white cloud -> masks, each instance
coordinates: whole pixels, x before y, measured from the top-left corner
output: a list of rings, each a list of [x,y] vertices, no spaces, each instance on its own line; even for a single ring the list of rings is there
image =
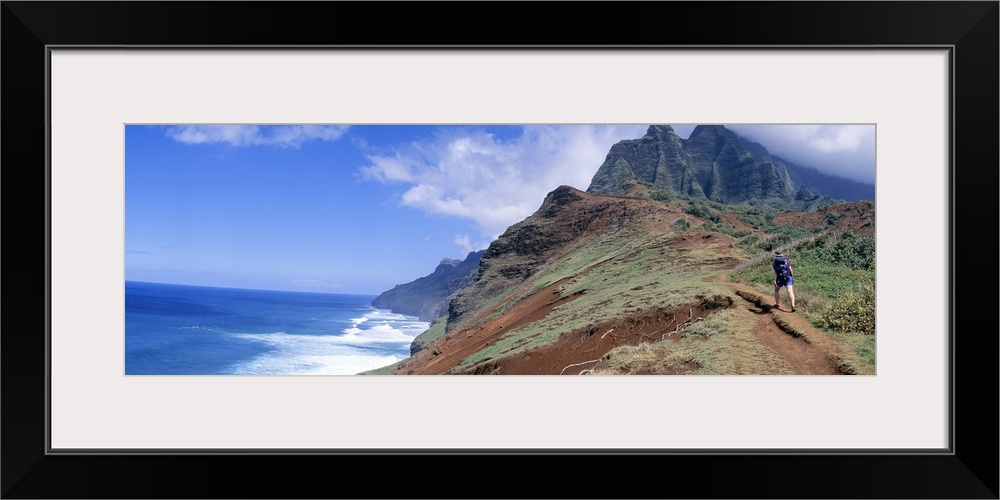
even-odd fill
[[[480,231],[481,249],[511,226],[536,211],[547,193],[561,185],[568,185],[585,190],[613,144],[624,139],[633,139],[642,137],[649,125],[611,126],[568,125],[564,126],[526,126],[519,137],[502,139],[480,128],[463,127],[443,128],[430,140],[404,145],[395,150],[368,156],[370,164],[360,170],[363,177],[385,183],[400,182],[411,186],[399,199],[402,205],[420,209],[428,213],[448,215],[473,220]],[[471,237],[456,237],[455,243],[469,251],[475,250]]]
[[[224,143],[234,147],[265,146],[272,146],[290,148],[297,148],[306,142],[315,140],[330,141],[339,139],[350,128],[346,126],[266,126],[244,125],[209,125],[207,126],[176,126],[167,129],[167,136],[179,142],[187,144],[201,144]]]

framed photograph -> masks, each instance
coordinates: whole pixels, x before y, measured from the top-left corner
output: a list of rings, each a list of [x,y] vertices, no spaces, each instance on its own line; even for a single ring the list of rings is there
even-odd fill
[[[4,126],[9,219],[35,220],[4,246],[9,261],[36,272],[7,279],[32,291],[5,297],[3,488],[4,497],[296,497],[320,482],[242,481],[250,457],[259,468],[315,461],[327,466],[398,468],[418,476],[483,455],[498,460],[566,459],[626,476],[639,464],[657,472],[633,487],[572,485],[556,480],[530,495],[735,497],[884,497],[998,498],[996,450],[996,415],[995,366],[996,336],[974,334],[997,331],[995,315],[969,311],[967,297],[992,296],[960,273],[965,256],[979,255],[995,224],[982,224],[971,247],[955,230],[996,211],[998,2],[800,3],[663,3],[634,5],[662,12],[650,17],[603,4],[579,4],[581,20],[629,19],[630,29],[611,45],[593,35],[570,35],[571,44],[489,40],[512,22],[539,34],[547,16],[512,7],[488,13],[496,28],[413,27],[406,20],[451,11],[447,6],[367,3],[144,3],[4,2]],[[876,368],[859,376],[396,377],[332,376],[323,368],[352,357],[336,349],[290,353],[289,335],[246,333],[225,347],[199,343],[200,364],[179,367],[159,353],[141,359],[127,335],[130,283],[167,280],[153,255],[157,240],[128,227],[158,200],[178,208],[176,219],[156,219],[159,232],[176,230],[181,242],[240,242],[240,228],[268,218],[253,198],[225,200],[232,227],[207,222],[222,213],[209,208],[211,182],[260,183],[266,174],[247,167],[295,141],[347,142],[368,152],[370,182],[413,177],[397,173],[406,157],[372,154],[384,131],[350,134],[350,128],[460,126],[668,126],[750,124],[866,126],[875,145]],[[328,179],[329,187],[297,185],[302,198],[355,195],[360,208],[364,189]],[[191,151],[212,142],[230,149],[199,149],[213,161],[232,161],[245,170],[214,179]],[[380,215],[378,204],[357,213],[338,210],[313,227]],[[204,190],[207,197],[164,196],[172,182]],[[266,182],[308,178],[304,167],[288,162],[289,171]],[[190,244],[219,270],[241,268]],[[513,484],[499,484],[488,496],[526,496]],[[159,288],[140,291],[159,305],[176,301]],[[411,485],[380,490],[378,496],[414,497]],[[286,286],[315,287],[332,282],[305,275]],[[696,32],[690,19],[717,18],[724,20]],[[433,496],[478,496],[446,485]],[[348,485],[330,496],[366,496]],[[272,224],[266,231],[277,241],[290,236]],[[235,376],[218,376],[221,365],[241,367]],[[390,356],[374,349],[359,364]],[[224,362],[243,346],[254,354]],[[396,142],[427,146],[400,132]],[[468,235],[452,243],[476,251]],[[251,299],[226,297],[230,303],[255,304]],[[128,161],[157,170],[129,170]],[[455,33],[447,43],[431,33]],[[287,200],[288,210],[310,209]]]
[[[410,375],[843,375],[876,375],[875,124],[735,124],[723,125],[575,124],[124,125],[125,376]],[[313,65],[342,68],[349,63],[322,57]],[[660,57],[644,64],[665,67],[680,65]]]

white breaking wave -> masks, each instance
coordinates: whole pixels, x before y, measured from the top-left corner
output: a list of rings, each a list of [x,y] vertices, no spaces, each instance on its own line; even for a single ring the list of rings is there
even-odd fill
[[[234,337],[264,344],[269,350],[250,360],[237,365],[232,369],[235,374],[296,374],[319,375],[350,375],[388,365],[404,359],[414,338],[429,327],[429,323],[419,321],[412,317],[375,309],[361,317],[350,319],[352,325],[338,334],[322,335],[311,335],[280,332],[259,334],[253,333],[233,334]],[[400,355],[386,354],[386,350],[395,351]]]
[[[387,365],[403,359],[401,356],[380,354],[350,345],[337,336],[303,335],[279,332],[266,334],[235,334],[234,337],[262,343],[269,347],[268,351],[233,367],[232,372],[236,374],[285,374],[351,375]]]
[[[411,341],[430,327],[429,323],[420,321],[414,317],[395,313],[380,309],[374,309],[360,318],[352,319],[353,325],[343,331],[353,341],[402,341],[407,338]]]
[[[315,366],[300,374],[312,375],[352,375],[392,364],[404,359],[396,356],[346,355],[342,356],[309,356],[304,359]]]
[[[352,343],[356,344],[386,342],[393,343],[408,342],[412,342],[416,335],[409,335],[399,328],[387,323],[378,323],[364,329],[353,327],[344,330],[344,335],[335,338],[346,343]]]
[[[365,314],[364,317],[371,320],[403,321],[411,321],[416,319],[414,317],[401,314],[393,313],[390,311],[382,309],[374,309],[370,312]]]

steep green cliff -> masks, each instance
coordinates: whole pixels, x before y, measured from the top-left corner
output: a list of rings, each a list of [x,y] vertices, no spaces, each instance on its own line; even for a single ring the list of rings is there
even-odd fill
[[[431,274],[408,283],[398,285],[391,289],[380,294],[372,303],[373,307],[391,310],[396,313],[417,316],[423,321],[432,321],[447,314],[449,302],[453,294],[474,282],[478,274],[479,260],[485,251],[471,252],[463,261],[448,258],[444,259]]]
[[[740,137],[722,125],[699,125],[687,139],[681,139],[670,125],[651,125],[642,138],[621,141],[613,146],[592,180],[588,193],[624,196],[642,196],[664,201],[678,196],[693,199],[704,199],[725,204],[753,204],[793,210],[804,210],[839,201],[831,194],[848,195],[852,199],[863,199],[867,194],[874,198],[874,187],[822,174],[812,169],[793,166],[772,155],[761,145]]]

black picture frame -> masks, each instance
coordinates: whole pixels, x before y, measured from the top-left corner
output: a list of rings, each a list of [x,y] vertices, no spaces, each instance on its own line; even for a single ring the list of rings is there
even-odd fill
[[[2,7],[2,150],[5,238],[2,251],[8,272],[3,298],[2,340],[2,494],[4,498],[281,498],[322,497],[445,498],[507,497],[704,498],[998,498],[997,314],[992,301],[995,295],[998,188],[998,40],[999,2],[693,2],[539,3],[234,2],[3,2]],[[49,454],[46,449],[48,228],[47,219],[47,46],[91,46],[439,46],[664,47],[668,46],[813,47],[952,47],[951,255],[953,260],[952,293],[951,454],[628,454],[364,453],[350,456],[315,454]],[[366,469],[403,477],[374,485],[353,480]],[[317,467],[338,472],[315,477],[302,471]],[[469,491],[463,478],[471,478],[480,487]]]

